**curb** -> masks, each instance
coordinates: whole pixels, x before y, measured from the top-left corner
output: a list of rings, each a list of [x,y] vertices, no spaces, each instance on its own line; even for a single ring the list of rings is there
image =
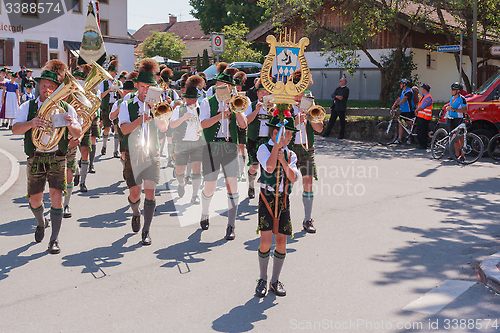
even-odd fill
[[[20,167],[19,162],[13,155],[6,151],[0,148],[0,153],[4,155],[10,160],[11,164],[11,172],[8,179],[7,180],[1,187],[0,185],[0,196],[8,190],[15,184],[19,177],[20,171]]]
[[[494,290],[495,292],[500,293],[500,268],[497,266],[500,262],[500,252],[498,252],[486,258],[479,266],[480,271],[478,272],[483,280],[486,286],[487,286]],[[485,274],[482,276],[481,275],[481,273]]]

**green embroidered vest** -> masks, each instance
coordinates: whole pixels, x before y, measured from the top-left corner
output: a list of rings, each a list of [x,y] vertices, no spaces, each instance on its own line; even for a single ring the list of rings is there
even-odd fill
[[[203,130],[203,134],[207,143],[214,141],[221,126],[221,122],[217,121],[214,125],[210,127]],[[229,123],[229,131],[231,139],[232,139],[232,143],[238,144],[238,139],[236,118],[234,114],[233,114]],[[210,116],[213,117],[217,115],[218,107],[218,101],[215,95],[212,95],[208,100],[210,107]]]
[[[25,132],[24,143],[24,149],[25,153],[29,156],[36,150],[36,146],[34,144],[32,140],[32,129]],[[64,129],[64,133],[61,139],[58,144],[58,148],[62,153],[66,154],[68,147],[69,142],[68,135],[68,130],[66,126]],[[36,100],[30,100],[27,121],[30,121],[36,117],[38,113],[38,106]],[[68,103],[60,100],[59,105],[68,113]]]
[[[271,187],[276,191],[277,189],[277,174],[278,168],[275,168],[274,172],[272,173],[267,172],[265,166],[261,165],[261,175],[258,180],[258,182],[265,184]],[[286,187],[287,182],[289,183],[288,187],[287,194],[290,194],[292,190],[292,183],[288,179],[284,170],[280,163],[280,178],[283,177],[284,186]],[[273,146],[268,143],[265,143],[264,145],[271,153]],[[285,152],[285,159],[288,163],[290,158],[290,153]]]
[[[153,118],[149,123],[148,127],[149,131],[148,135],[150,143],[150,153],[153,157],[160,148],[158,136],[158,129],[156,123]],[[141,126],[139,126],[130,133],[123,136],[122,144],[126,151],[130,152],[129,146],[136,147],[138,143],[140,135],[140,130]],[[134,103],[134,99],[129,99],[131,100],[126,101],[131,122],[135,121],[139,116],[139,103]]]
[[[108,108],[110,98],[110,94],[108,93],[106,96],[101,99],[101,108]],[[108,90],[109,88],[109,84],[108,80],[104,80],[106,81],[103,81],[104,89],[101,93]]]

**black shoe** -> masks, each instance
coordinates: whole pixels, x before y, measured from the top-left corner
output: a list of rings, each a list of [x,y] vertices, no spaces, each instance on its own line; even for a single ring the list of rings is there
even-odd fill
[[[167,167],[172,167],[173,169],[174,165],[172,161],[173,160],[168,160],[167,165],[166,167],[169,168]]]
[[[72,216],[71,210],[69,206],[70,205],[66,205],[64,208],[63,217],[66,218],[71,218]]]
[[[94,173],[96,173],[95,169],[93,165],[91,165],[90,167],[89,165],[88,173],[96,174]]]
[[[78,186],[80,182],[80,175],[75,175],[74,178],[74,182],[73,180],[74,186]]]
[[[141,225],[140,219],[140,215],[138,216],[133,216],[131,222],[133,232],[136,233],[140,231]]]
[[[113,155],[114,158],[120,158],[120,153],[117,151],[115,151]]]
[[[234,240],[235,238],[235,236],[234,227],[230,226],[228,226],[226,230],[226,234],[225,239],[228,240]]]
[[[179,184],[177,191],[180,198],[182,198],[184,196],[185,192],[185,186],[180,186]]]
[[[56,254],[60,253],[60,248],[58,242],[58,240],[53,240],[55,241],[50,241],[49,244],[48,249],[51,254]]]
[[[151,245],[151,239],[149,235],[149,231],[143,231],[142,234],[142,245]]]
[[[185,183],[191,185],[192,183],[191,176],[187,176],[185,179]]]
[[[88,192],[88,190],[85,184],[86,183],[82,183],[81,185],[80,183],[80,192]]]
[[[12,130],[13,126],[11,125],[7,128],[10,130]]]
[[[44,234],[45,228],[41,226],[37,226],[36,228],[35,235],[35,240],[38,244],[39,243],[43,240],[44,236]]]
[[[248,195],[249,199],[251,199],[255,198],[255,189],[251,187],[249,187],[248,190]]]
[[[269,290],[274,292],[276,295],[277,296],[286,296],[286,290],[284,289],[284,285],[279,281],[278,281],[274,283],[270,283]]]
[[[200,200],[198,196],[193,196],[191,200],[191,204],[195,205],[199,205],[200,204]]]
[[[106,155],[106,147],[102,147],[101,151],[101,155]]]
[[[313,225],[313,219],[309,219],[309,220],[303,222],[303,228],[306,232],[311,233],[316,233],[316,229]]]
[[[202,218],[200,222],[200,227],[201,225],[202,230],[208,230],[209,228],[209,217],[208,215],[204,216],[202,214]]]
[[[259,278],[255,291],[256,296],[261,297],[262,297],[266,296],[267,292],[267,281]]]

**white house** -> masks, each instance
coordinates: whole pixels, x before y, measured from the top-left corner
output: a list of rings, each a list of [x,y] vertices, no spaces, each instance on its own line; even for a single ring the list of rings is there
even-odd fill
[[[20,6],[35,3],[45,12],[21,13],[22,7],[18,9],[5,2],[0,0],[0,65],[9,67],[17,72],[22,65],[33,70],[33,77],[38,76],[45,62],[51,59],[59,59],[73,68],[75,68],[86,20],[88,1],[80,0],[67,0],[59,2],[59,7],[52,6],[49,17],[47,13],[48,7],[46,2],[19,0]],[[105,0],[99,2],[101,30],[105,44],[107,55],[115,55],[120,63],[119,70],[131,71],[134,67],[134,51],[135,41],[127,34],[127,0]]]

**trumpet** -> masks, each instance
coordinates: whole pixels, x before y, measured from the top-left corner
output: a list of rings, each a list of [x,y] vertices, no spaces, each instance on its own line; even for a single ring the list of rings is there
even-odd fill
[[[247,98],[244,92],[242,94],[241,92],[233,95],[229,103],[229,108],[232,112],[237,113],[241,113],[247,110],[249,103]]]
[[[299,108],[306,113],[306,121],[313,123],[319,123],[323,121],[326,115],[325,109],[322,106],[314,104],[314,99],[306,97],[302,97],[301,103]],[[300,125],[299,129],[299,133],[301,140],[305,134],[305,150],[309,149],[308,139],[306,130],[304,134],[302,131],[302,127]]]
[[[85,96],[85,92],[84,90],[73,76],[65,69],[65,77],[62,83],[53,93],[48,96],[41,106],[38,112],[38,117],[45,122],[45,126],[42,128],[34,128],[32,131],[32,140],[37,149],[41,151],[49,151],[56,147],[63,136],[66,129],[62,127],[55,128],[52,123],[51,117],[56,114],[65,113],[65,110],[60,106],[60,102],[70,95],[86,107],[90,107],[92,106],[90,102]]]
[[[168,102],[162,100],[161,95],[163,93],[163,89],[158,87],[150,87],[145,98],[145,103],[149,103],[155,106],[151,110],[152,115],[159,120],[166,120],[170,119],[173,113],[173,109]]]
[[[272,109],[274,105],[275,104],[271,102],[274,101],[274,95],[270,94],[272,95],[268,95],[264,96],[261,102],[263,103],[262,108],[262,109],[270,115],[272,115]]]

